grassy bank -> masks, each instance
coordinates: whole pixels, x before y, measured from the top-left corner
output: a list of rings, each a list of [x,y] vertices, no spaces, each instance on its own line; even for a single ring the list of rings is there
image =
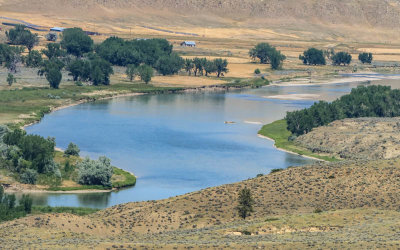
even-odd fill
[[[20,89],[11,88],[7,90],[0,91],[0,124],[6,124],[12,127],[21,126],[38,121],[47,113],[53,109],[65,105],[73,104],[81,102],[94,101],[98,99],[127,94],[136,93],[162,93],[179,91],[184,89],[179,87],[158,87],[148,84],[124,84],[114,84],[107,86],[77,86],[73,85],[63,86],[59,89],[44,88],[36,87],[24,87]]]
[[[304,148],[297,145],[292,141],[289,141],[288,138],[292,135],[290,131],[287,130],[287,125],[286,120],[279,120],[270,124],[264,125],[258,133],[263,136],[267,137],[275,141],[275,146],[278,148],[302,155],[319,159],[326,161],[337,161],[337,159],[333,157],[319,155],[312,152]]]

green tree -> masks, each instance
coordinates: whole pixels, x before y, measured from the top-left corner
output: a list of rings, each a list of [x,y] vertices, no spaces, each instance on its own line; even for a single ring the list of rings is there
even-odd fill
[[[126,75],[127,75],[130,81],[134,81],[133,80],[136,74],[136,66],[132,64],[128,64],[130,65],[127,65],[126,71]]]
[[[9,86],[12,86],[13,83],[16,83],[16,79],[13,74],[9,73],[8,72],[7,82]]]
[[[348,65],[350,64],[352,60],[352,56],[349,53],[345,52],[337,52],[332,58],[332,60],[334,65],[339,65],[343,64],[344,65]]]
[[[214,63],[216,67],[217,77],[220,77],[221,75],[221,73],[227,73],[228,71],[228,67],[227,69],[228,63],[229,62],[225,59],[218,58],[214,60]]]
[[[137,68],[137,73],[141,80],[147,84],[150,82],[154,73],[153,68],[147,65],[143,64]]]
[[[75,144],[71,142],[68,146],[66,150],[64,151],[64,155],[69,156],[79,156],[80,151],[79,147]]]
[[[62,49],[60,44],[58,43],[49,43],[48,45],[47,43],[46,49],[42,49],[41,52],[50,60],[54,58],[58,58],[63,57],[66,55],[66,51],[63,49]]]
[[[286,58],[283,54],[274,47],[273,47],[267,43],[259,43],[253,48],[249,51],[249,56],[254,59],[254,60],[258,58],[259,59],[261,64],[266,64],[270,63],[272,69],[277,69],[281,68],[283,62]]]
[[[31,51],[33,47],[37,45],[39,40],[38,39],[38,35],[36,34],[32,34],[29,30],[25,29],[25,25],[18,25],[14,28],[7,31],[6,30],[6,34],[7,38],[11,44],[16,45],[22,45],[27,47],[29,51]]]
[[[208,76],[208,74],[213,73],[217,71],[217,67],[214,61],[211,61],[207,60],[204,64],[204,65],[205,76]]]
[[[303,64],[308,65],[325,65],[326,63],[325,57],[323,51],[315,48],[311,48],[305,51],[304,51],[303,55],[301,55],[300,54],[299,59],[303,61]]]
[[[373,59],[373,57],[372,53],[360,53],[358,59],[364,64],[366,63],[371,64]]]
[[[252,197],[251,190],[247,188],[243,188],[239,193],[238,200],[238,205],[236,208],[238,211],[240,217],[244,219],[246,219],[246,217],[250,216],[251,212],[253,212],[253,209],[254,201]]]
[[[178,73],[181,68],[182,70],[182,68],[184,64],[184,59],[177,54],[176,53],[172,53],[169,55],[165,55],[160,57],[155,65],[155,69],[163,75],[172,75]]]
[[[194,67],[194,64],[192,59],[185,58],[187,59],[185,59],[184,68],[186,72],[187,72],[190,77],[192,72],[192,71]]]
[[[89,79],[95,85],[101,85],[101,84],[105,85],[109,85],[110,83],[110,75],[114,73],[111,63],[97,56],[93,58],[90,58],[90,67],[91,71]]]
[[[65,29],[62,34],[62,39],[61,44],[62,48],[66,49],[67,53],[80,57],[84,54],[93,51],[93,45],[94,43],[92,39],[80,28],[71,28],[69,29]]]
[[[40,52],[36,50],[31,50],[25,60],[25,62],[26,66],[31,67],[38,67],[42,64],[43,58],[42,60],[42,56]]]
[[[195,68],[194,73],[196,77],[198,73],[199,74],[203,75],[203,66],[204,68],[203,60],[197,57],[193,59],[194,67]]]
[[[52,66],[45,75],[47,81],[49,82],[50,86],[51,87],[57,89],[59,88],[59,85],[62,79],[62,74],[59,68],[55,66]]]
[[[68,74],[72,76],[74,81],[79,81],[77,80],[86,81],[89,79],[90,75],[90,70],[91,72],[90,66],[90,62],[86,60],[78,59],[74,59],[76,60],[72,60],[67,66],[66,68],[70,73]]]

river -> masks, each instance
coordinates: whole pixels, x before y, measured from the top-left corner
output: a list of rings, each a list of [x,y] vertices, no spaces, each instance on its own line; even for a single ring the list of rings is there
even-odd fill
[[[162,199],[210,187],[239,181],[254,177],[260,173],[267,174],[271,169],[308,164],[314,160],[276,150],[273,146],[273,142],[257,137],[257,132],[262,125],[283,118],[288,111],[309,107],[318,99],[331,101],[348,92],[355,86],[368,83],[342,83],[316,86],[269,86],[258,89],[249,89],[232,91],[151,95],[118,98],[82,104],[57,111],[45,116],[41,122],[26,128],[27,133],[56,138],[57,147],[64,148],[72,141],[81,148],[81,155],[96,158],[105,155],[112,160],[112,164],[134,173],[138,177],[136,186],[111,193],[63,194],[33,193],[34,205],[69,206],[103,208],[126,202]],[[269,98],[273,95],[307,94],[307,100],[285,100]],[[225,121],[233,121],[235,124],[225,124]]]

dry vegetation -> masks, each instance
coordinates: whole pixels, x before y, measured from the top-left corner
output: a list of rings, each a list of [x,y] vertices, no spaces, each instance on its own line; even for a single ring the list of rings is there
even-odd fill
[[[378,246],[383,243],[392,246],[399,243],[396,237],[398,233],[399,214],[395,211],[400,205],[400,197],[399,193],[400,159],[331,163],[322,163],[311,166],[291,168],[243,182],[211,188],[165,200],[131,203],[116,206],[85,217],[65,214],[33,216],[1,224],[0,231],[3,246],[48,246],[75,246],[86,247],[114,245],[154,245],[160,247],[177,244],[182,246],[191,245],[196,246],[204,244],[208,247],[242,245],[254,245],[275,246],[279,243],[281,247],[302,246],[349,246]],[[240,220],[235,211],[237,193],[243,186],[251,189],[255,198],[255,211],[247,222]],[[254,236],[241,235],[247,231]],[[324,211],[317,214],[316,210]]]
[[[357,119],[347,119],[334,122],[326,126],[316,128],[311,132],[296,139],[296,142],[315,153],[328,154],[336,158],[351,159],[364,159],[368,160],[379,159],[387,159],[400,156],[400,118],[359,118]]]

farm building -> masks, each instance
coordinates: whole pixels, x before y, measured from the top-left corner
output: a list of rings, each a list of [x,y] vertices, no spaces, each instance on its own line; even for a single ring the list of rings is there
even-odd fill
[[[59,27],[54,27],[50,29],[50,31],[57,32],[62,32],[66,29],[65,28]]]
[[[196,47],[196,42],[192,41],[185,41],[181,43],[181,46],[186,47]]]

